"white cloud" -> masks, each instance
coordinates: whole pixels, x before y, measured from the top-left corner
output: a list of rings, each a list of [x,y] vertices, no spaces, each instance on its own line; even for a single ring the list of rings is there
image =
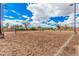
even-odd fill
[[[76,4],[76,12],[79,12],[79,4]]]
[[[27,15],[22,15],[22,17],[26,18],[26,22],[29,21],[30,17],[26,16]]]
[[[25,15],[22,15],[22,17],[27,18],[29,18]]]
[[[12,12],[18,15],[19,15],[19,19],[21,17],[27,18],[28,21],[29,19],[29,17],[25,15],[19,13],[14,10],[11,10]],[[11,16],[10,15],[10,17],[11,17]]]
[[[47,28],[51,28],[51,25],[43,24],[39,24],[39,26]]]
[[[69,19],[64,21],[65,22],[59,22],[63,25],[68,24],[69,26],[73,26],[72,23],[74,10],[74,5],[71,6],[70,3],[40,3],[36,4],[30,4],[27,9],[29,9],[33,14],[32,18],[33,20],[33,21],[37,23],[37,21],[39,25],[42,21],[46,21],[49,20],[49,17],[60,16],[70,16]],[[79,12],[79,3],[77,6],[77,10],[76,8],[77,12]],[[54,22],[50,22],[53,24],[54,24]]]
[[[9,20],[7,19],[3,21],[3,25],[6,26],[7,22],[10,26],[17,25],[24,25],[20,22],[23,22],[19,20],[19,22],[15,20]]]
[[[4,17],[10,17],[5,15],[4,15]]]
[[[30,26],[35,27],[40,27],[38,26],[50,28],[52,26],[50,25],[49,25],[37,22],[33,23],[35,22],[31,22]]]
[[[54,22],[53,20],[49,22],[46,23],[48,24],[52,24],[50,25],[55,24],[57,23],[55,22]]]
[[[29,24],[35,27],[38,27],[40,23],[37,21],[33,21]]]
[[[29,9],[33,14],[33,18],[32,16],[33,21],[38,21],[40,23],[43,21],[47,22],[45,21],[49,20],[49,17],[59,16],[62,15],[63,16],[64,15],[68,15],[73,12],[72,9],[73,11],[73,7],[70,7],[69,4],[65,4],[55,3],[57,4],[53,3],[45,3],[41,4],[42,3],[38,4],[30,4],[27,9]]]
[[[66,23],[67,25],[68,26],[73,27],[74,25],[74,13],[72,13],[69,15],[69,19],[64,21],[65,22],[63,22],[58,23],[64,26]],[[79,16],[77,16],[76,21],[76,27],[79,27]],[[77,4],[76,7],[76,14],[79,13],[79,4]]]
[[[16,10],[11,10],[12,12],[18,15],[22,15],[21,14],[15,11]]]
[[[35,20],[41,21],[42,20],[48,20],[50,18],[48,17],[59,16],[68,15],[73,12],[73,7],[69,6],[71,4],[64,3],[66,4],[58,3],[46,3],[40,4],[42,3],[38,4],[30,4],[28,8],[33,14],[33,15],[32,19]]]
[[[15,18],[12,16],[7,16],[10,18]]]
[[[70,15],[69,19],[64,21],[65,22],[59,22],[59,24],[63,26],[66,25],[72,27],[74,26],[74,14],[70,14]],[[79,17],[77,17],[76,20],[76,27],[79,27]]]

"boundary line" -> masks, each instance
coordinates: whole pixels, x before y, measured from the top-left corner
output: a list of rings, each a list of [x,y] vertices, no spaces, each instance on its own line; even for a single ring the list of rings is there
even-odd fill
[[[68,44],[72,39],[75,35],[76,34],[72,34],[68,39],[60,48],[57,52],[57,53],[54,54],[54,56],[58,56],[62,51]]]

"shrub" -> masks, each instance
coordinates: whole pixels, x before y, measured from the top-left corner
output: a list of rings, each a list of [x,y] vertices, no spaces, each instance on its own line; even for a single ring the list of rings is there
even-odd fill
[[[29,30],[38,30],[34,27],[30,28],[27,29]]]
[[[17,28],[15,29],[17,30],[27,30],[25,28],[21,27]]]

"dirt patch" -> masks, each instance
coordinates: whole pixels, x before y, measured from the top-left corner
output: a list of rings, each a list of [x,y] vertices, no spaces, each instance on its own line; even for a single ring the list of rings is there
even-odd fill
[[[71,36],[72,32],[60,32],[46,31],[21,31],[23,32],[19,31],[15,34],[17,35],[13,35],[16,33],[10,32],[6,32],[5,35],[5,39],[0,39],[0,55],[7,55],[11,56],[9,55],[14,56],[52,56],[57,52],[60,47],[61,46],[66,42],[64,41],[68,41],[66,40]]]
[[[79,45],[76,45],[74,46],[75,50],[75,55],[78,55],[79,57]]]
[[[63,51],[60,55],[65,56],[75,56],[79,55],[79,46],[78,48],[79,44],[79,34],[76,34],[72,39],[69,44],[65,47]]]

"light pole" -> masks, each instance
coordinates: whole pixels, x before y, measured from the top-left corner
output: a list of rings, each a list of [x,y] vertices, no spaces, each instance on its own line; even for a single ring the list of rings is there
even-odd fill
[[[4,38],[4,34],[2,32],[2,25],[3,15],[3,11],[2,8],[3,10],[2,6],[3,7],[1,3],[0,4],[0,38]]]
[[[76,27],[76,3],[74,3],[74,34],[77,34]]]

